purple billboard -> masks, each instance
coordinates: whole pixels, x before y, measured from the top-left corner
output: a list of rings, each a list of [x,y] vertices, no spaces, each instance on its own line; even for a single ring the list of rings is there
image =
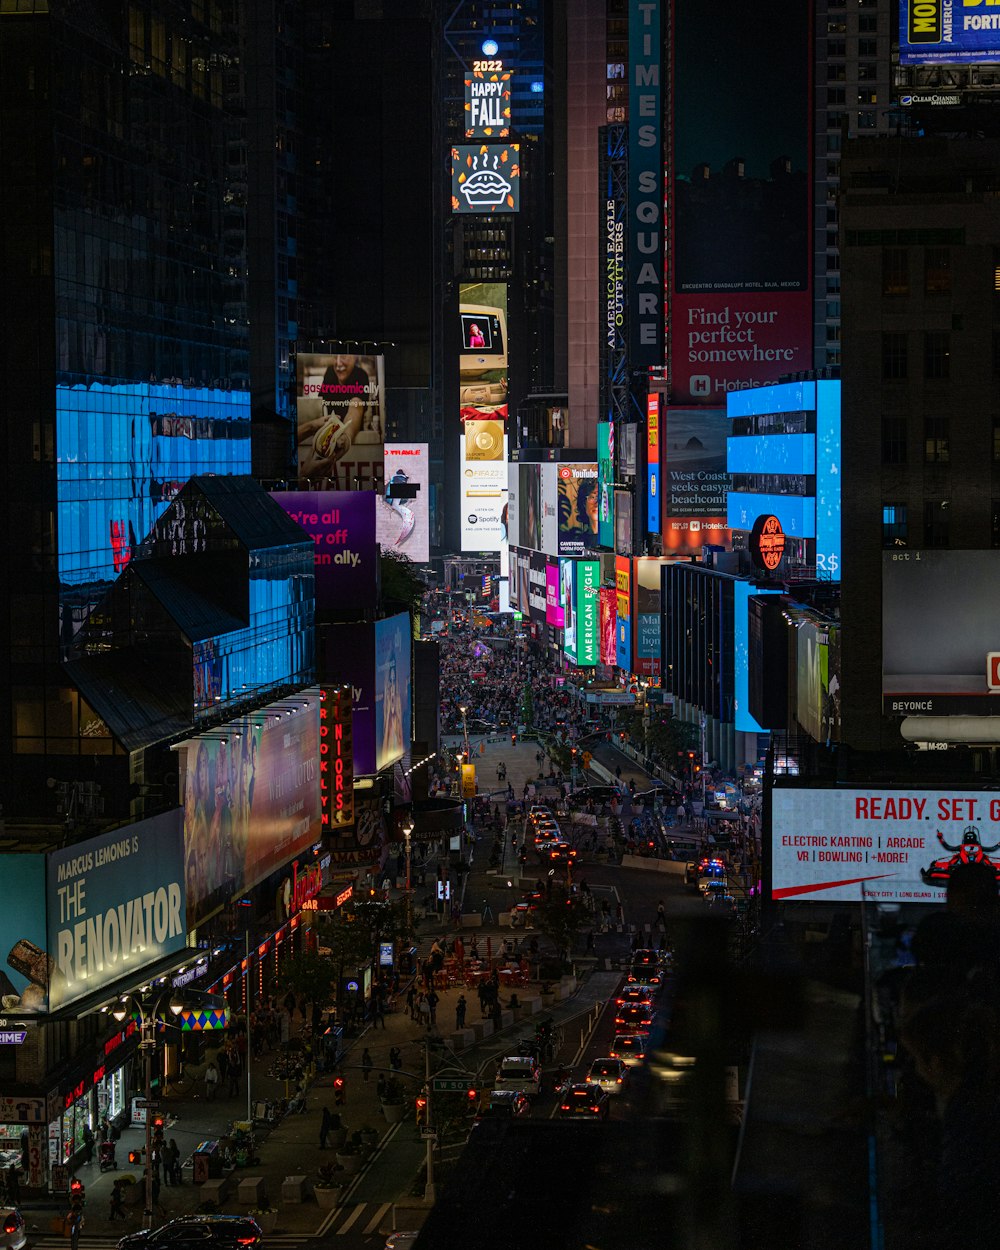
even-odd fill
[[[372,491],[305,491],[301,492],[274,492],[271,497],[314,539],[315,593],[317,610],[339,607],[346,603],[358,608],[375,607],[378,587],[376,528],[376,493]]]
[[[562,629],[564,625],[564,610],[561,599],[560,571],[558,563],[549,562],[546,567],[546,622],[551,626]]]

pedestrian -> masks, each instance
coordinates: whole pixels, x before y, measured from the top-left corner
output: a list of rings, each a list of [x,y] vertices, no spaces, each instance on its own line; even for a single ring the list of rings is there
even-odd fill
[[[406,998],[406,1006],[411,1019],[416,1019],[416,1009],[415,1005],[416,999],[416,983],[414,982],[409,987]]]
[[[70,1211],[68,1218],[68,1222],[71,1250],[79,1250],[79,1241],[82,1231],[84,1223],[84,1214],[81,1206],[74,1204]]]
[[[92,1129],[89,1124],[85,1124],[83,1128],[84,1156],[84,1162],[88,1165],[92,1164],[94,1153],[95,1137]]]
[[[430,1032],[431,1024],[431,1008],[428,999],[426,995],[421,995],[418,1006],[419,1019],[422,1026]]]
[[[234,1047],[229,1056],[228,1088],[229,1096],[233,1097],[237,1095],[239,1091],[239,1085],[242,1068],[242,1063],[240,1053],[238,1049]]]
[[[209,1101],[213,1101],[215,1097],[217,1088],[219,1081],[219,1071],[214,1061],[210,1060],[206,1068],[204,1075],[206,1098]]]
[[[439,1001],[439,997],[436,992],[432,989],[426,997],[426,1001],[429,1007],[431,1026],[436,1025],[436,1008]]]
[[[656,916],[656,922],[657,927],[665,931],[666,927],[665,908],[663,901],[661,900],[657,903]]]
[[[399,1047],[393,1046],[389,1052],[389,1063],[390,1067],[393,1071],[397,1071],[401,1069],[401,1052]]]
[[[367,1047],[363,1051],[361,1059],[361,1065],[363,1073],[363,1081],[368,1084],[373,1065],[373,1060]]]
[[[12,1162],[7,1169],[6,1175],[7,1198],[9,1203],[16,1206],[20,1203],[19,1176],[17,1164]]]
[[[127,1216],[123,1203],[122,1190],[125,1181],[119,1180],[115,1180],[113,1184],[110,1196],[109,1221],[113,1221],[119,1218],[126,1222]]]
[[[388,1083],[384,1073],[380,1073],[377,1080],[377,1086],[376,1091],[380,1104],[386,1098]]]
[[[385,1004],[381,994],[376,994],[373,1001],[373,1027],[377,1028],[381,1024],[382,1029],[385,1029]]]
[[[180,1150],[175,1139],[171,1138],[169,1142],[169,1147],[171,1154],[171,1183],[175,1186],[179,1186],[182,1182],[182,1168]]]
[[[319,1132],[319,1145],[321,1150],[326,1149],[327,1143],[327,1138],[332,1126],[333,1117],[329,1108],[324,1105]]]
[[[464,1029],[467,1006],[467,1002],[464,994],[461,994],[456,1005],[456,1030]]]
[[[161,1182],[158,1173],[154,1171],[152,1175],[152,1198],[153,1210],[165,1216],[166,1212],[160,1201],[160,1196]]]
[[[591,928],[588,932],[586,942],[586,950],[589,952],[595,950],[595,932]]]

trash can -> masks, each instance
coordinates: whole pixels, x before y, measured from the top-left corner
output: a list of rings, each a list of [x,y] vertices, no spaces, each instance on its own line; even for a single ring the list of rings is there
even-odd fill
[[[200,1143],[193,1152],[193,1182],[199,1184],[211,1179],[221,1178],[223,1169],[220,1149],[218,1140],[208,1140]]]

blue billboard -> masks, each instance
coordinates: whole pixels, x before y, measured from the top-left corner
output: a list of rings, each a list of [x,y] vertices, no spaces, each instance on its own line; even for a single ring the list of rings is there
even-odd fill
[[[749,581],[737,579],[734,584],[734,679],[735,727],[736,731],[763,733],[764,731],[750,712],[749,689],[749,612],[748,601],[751,595],[781,593],[781,588],[761,589]]]
[[[45,858],[43,854],[11,853],[0,856],[0,873],[5,884],[5,897],[0,926],[0,943],[6,962],[0,972],[0,993],[5,1014],[45,1012],[48,1005],[48,985],[51,961],[47,953],[45,897]]]
[[[598,524],[597,537],[600,545],[612,551],[615,547],[614,490],[614,433],[613,424],[608,422],[599,422],[598,427]]]
[[[629,361],[632,368],[663,365],[664,300],[663,283],[664,265],[662,115],[661,30],[662,0],[629,0],[629,73],[628,298]]]
[[[978,0],[900,0],[899,57],[901,64],[949,64],[990,62],[1000,58],[1000,18]]]
[[[49,1011],[55,1011],[185,947],[187,930],[184,861],[183,810],[179,808],[48,854],[46,868],[47,946],[49,966]]]
[[[816,492],[815,510],[817,574],[839,582],[841,566],[841,501],[842,479],[841,450],[841,381],[816,382],[816,463],[815,470]]]

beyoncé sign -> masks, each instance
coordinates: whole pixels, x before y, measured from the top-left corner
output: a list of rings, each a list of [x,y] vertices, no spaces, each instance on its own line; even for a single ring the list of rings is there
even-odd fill
[[[350,690],[337,687],[323,687],[320,711],[320,771],[323,830],[346,830],[354,824],[353,795],[352,715],[352,698]]]

